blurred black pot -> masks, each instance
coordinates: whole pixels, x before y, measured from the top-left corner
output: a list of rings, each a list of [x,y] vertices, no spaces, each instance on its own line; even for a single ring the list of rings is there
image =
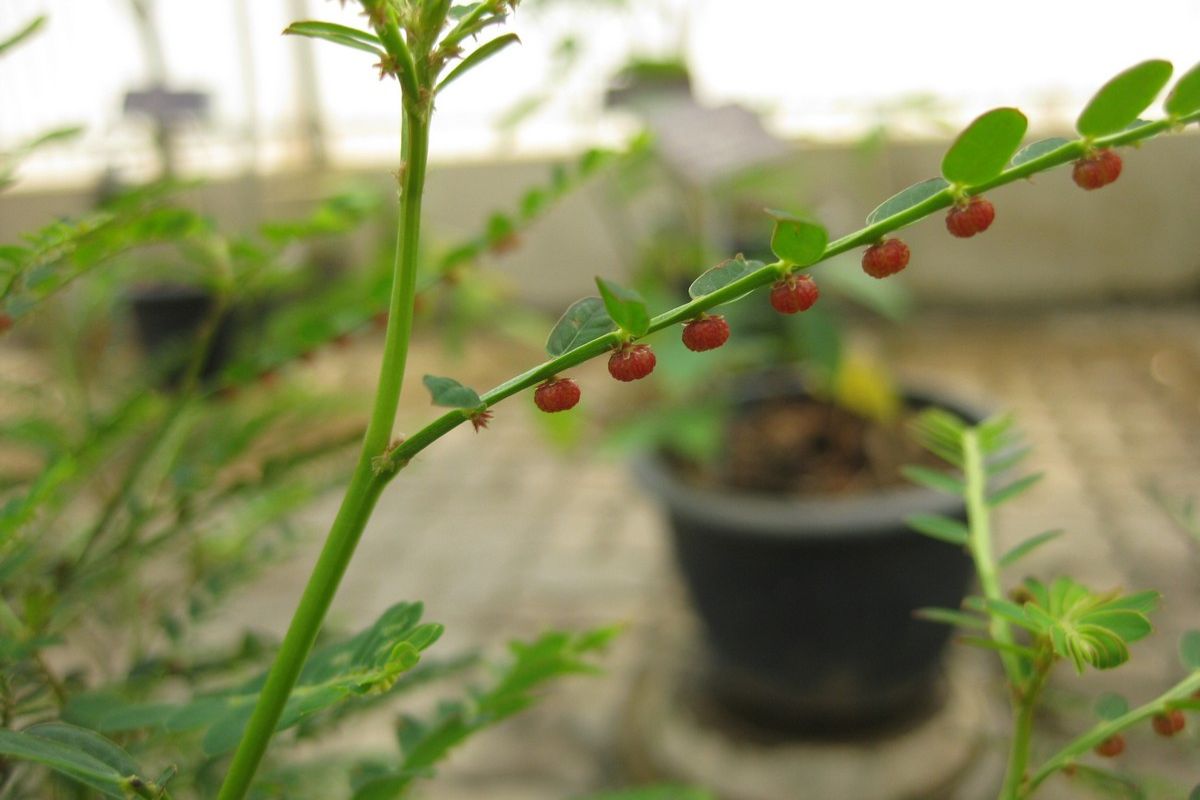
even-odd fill
[[[133,289],[128,295],[138,340],[154,368],[162,369],[162,384],[167,388],[175,388],[184,375],[188,358],[197,344],[203,325],[213,310],[217,298],[210,292],[195,286],[168,284],[157,284]],[[225,314],[221,319],[200,373],[200,379],[207,380],[215,377],[226,364],[231,353],[232,329],[229,316]]]
[[[703,627],[711,659],[708,671],[713,694],[725,707],[755,721],[796,732],[848,731],[913,719],[937,707],[939,673],[951,628],[913,618],[913,610],[926,606],[959,607],[974,571],[964,551],[913,532],[903,522],[909,515],[937,513],[966,520],[962,501],[920,487],[904,486],[844,496],[790,498],[698,487],[683,480],[667,456],[655,453],[635,465],[641,483],[667,507],[678,566]],[[737,400],[738,413],[751,413],[756,405],[785,398],[812,402],[799,388],[766,381],[755,384],[770,388]],[[928,392],[906,393],[911,408],[939,405],[975,422],[983,418],[977,410]]]

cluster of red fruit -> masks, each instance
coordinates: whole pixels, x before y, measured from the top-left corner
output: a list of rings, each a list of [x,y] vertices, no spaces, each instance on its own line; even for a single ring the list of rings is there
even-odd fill
[[[769,299],[773,308],[782,314],[793,314],[810,309],[819,297],[819,289],[809,274],[793,273],[777,281],[771,288]],[[969,238],[988,229],[996,217],[992,202],[976,195],[956,203],[948,212],[945,223],[949,233],[960,238]],[[1110,149],[1102,149],[1075,161],[1072,180],[1081,188],[1093,190],[1114,182],[1121,174],[1122,164],[1120,156]],[[901,239],[882,239],[866,249],[861,261],[864,272],[874,278],[880,279],[899,273],[909,264],[910,250]],[[654,369],[656,358],[648,345],[624,343],[609,358],[608,370],[616,380],[627,382],[644,378]],[[682,342],[691,350],[700,352],[718,348],[726,342],[730,334],[729,326],[723,317],[703,314],[683,325]],[[535,390],[534,399],[538,409],[550,413],[572,409],[580,400],[580,389],[572,379],[554,377],[544,382]]]
[[[1151,720],[1153,729],[1160,736],[1169,738],[1181,732],[1186,727],[1186,719],[1182,710],[1173,709],[1154,715]],[[1097,754],[1103,757],[1112,758],[1119,756],[1124,752],[1126,744],[1124,737],[1120,734],[1115,734],[1098,744],[1094,749]]]

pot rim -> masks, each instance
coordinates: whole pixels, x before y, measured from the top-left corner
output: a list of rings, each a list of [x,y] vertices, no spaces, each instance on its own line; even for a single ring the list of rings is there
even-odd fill
[[[813,496],[779,497],[721,488],[700,487],[681,480],[661,452],[656,450],[640,454],[633,461],[633,469],[643,490],[662,499],[673,517],[700,523],[703,530],[721,527],[742,531],[744,535],[771,538],[864,538],[893,531],[898,521],[915,514],[962,515],[963,500],[917,485],[898,486],[834,497]],[[919,406],[938,406],[954,412],[975,423],[989,416],[982,406],[938,389],[906,387],[901,391],[905,399]]]

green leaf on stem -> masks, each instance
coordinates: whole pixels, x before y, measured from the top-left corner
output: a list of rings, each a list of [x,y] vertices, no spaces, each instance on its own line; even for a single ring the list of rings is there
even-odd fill
[[[0,54],[17,45],[35,33],[46,23],[46,16],[37,16],[15,33],[0,41]]]
[[[959,610],[933,607],[918,608],[913,613],[914,617],[928,621],[941,623],[957,627],[985,630],[988,628],[988,620]]]
[[[605,335],[617,327],[606,311],[604,302],[598,297],[587,297],[573,303],[564,313],[550,333],[546,345],[546,350],[552,357],[556,357],[588,342]]]
[[[1200,670],[1200,631],[1192,630],[1184,633],[1179,640],[1179,655],[1181,664],[1190,671]]]
[[[760,270],[766,268],[762,261],[747,261],[740,255],[727,260],[709,269],[693,281],[688,290],[689,296],[696,299],[712,294],[725,286]]]
[[[1147,794],[1130,776],[1110,770],[1080,763],[1072,763],[1071,781],[1082,785],[1093,796],[1112,798],[1116,800],[1146,800]]]
[[[941,167],[943,176],[952,183],[967,186],[983,183],[1000,174],[1019,147],[1027,128],[1028,122],[1024,114],[1015,108],[997,108],[984,113],[973,121],[960,134],[944,156]]]
[[[1099,696],[1094,705],[1094,711],[1099,718],[1105,721],[1114,720],[1129,712],[1129,704],[1125,697],[1116,693],[1108,692]]]
[[[957,639],[959,643],[980,648],[1014,655],[1031,661],[1036,657],[1036,653],[1030,648],[982,637],[964,636]]]
[[[771,249],[778,258],[792,265],[805,266],[818,262],[824,254],[828,241],[828,231],[818,223],[778,210],[766,209],[766,213],[775,220],[771,241]]]
[[[1029,489],[1044,477],[1044,473],[1039,472],[1024,476],[991,493],[987,497],[988,506],[995,507],[1015,498]]]
[[[650,318],[646,303],[638,292],[597,276],[595,280],[609,318],[624,331],[636,337],[644,335],[649,328]]]
[[[917,465],[906,465],[900,468],[902,475],[912,482],[935,490],[956,496],[960,496],[966,491],[962,480],[944,472]]]
[[[476,391],[451,378],[431,375],[426,374],[423,378],[423,383],[430,393],[434,405],[453,408],[461,408],[472,409],[482,406],[483,402]]]
[[[1185,73],[1175,84],[1165,101],[1164,106],[1167,112],[1173,117],[1182,117],[1200,110],[1200,62]]]
[[[449,84],[470,70],[496,54],[509,45],[521,41],[515,33],[505,33],[480,46],[462,59],[437,85],[435,89],[435,94],[439,93]]]
[[[944,191],[950,185],[943,177],[935,177],[909,186],[887,199],[867,215],[866,224],[871,225],[909,209]]]
[[[123,800],[128,797],[128,779],[135,777],[138,770],[130,756],[117,745],[92,731],[63,723],[48,723],[34,726],[23,731],[0,730],[0,756],[38,763],[108,797]]]
[[[1011,159],[1010,166],[1019,166],[1056,150],[1065,145],[1070,144],[1070,140],[1062,137],[1050,137],[1035,141],[1021,148]]]
[[[1001,568],[1009,567],[1039,547],[1061,536],[1065,532],[1058,529],[1043,532],[1027,539],[1010,549],[999,558],[998,563]]]
[[[1169,80],[1172,72],[1172,64],[1163,60],[1148,60],[1121,72],[1105,84],[1092,98],[1081,113],[1076,124],[1077,131],[1085,137],[1099,137],[1119,132],[1135,120],[1152,102]]]
[[[969,538],[969,531],[962,522],[945,516],[930,514],[911,515],[906,520],[906,524],[918,532],[935,539],[960,546],[965,546]]]
[[[385,55],[382,43],[377,36],[368,32],[333,23],[317,21],[302,21],[292,23],[282,32],[286,35],[294,35],[325,40],[343,46],[371,53],[381,58]]]

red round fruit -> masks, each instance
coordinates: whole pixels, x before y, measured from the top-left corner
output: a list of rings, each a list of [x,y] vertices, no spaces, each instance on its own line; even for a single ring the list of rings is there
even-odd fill
[[[864,252],[862,260],[862,267],[865,273],[874,278],[881,279],[897,273],[907,266],[910,256],[910,250],[904,242],[898,239],[887,239],[870,247]]]
[[[656,357],[648,345],[639,344],[635,345],[624,344],[610,356],[608,364],[608,372],[617,380],[627,382],[644,378],[652,372],[656,363]]]
[[[723,316],[705,316],[686,323],[682,332],[682,341],[689,350],[700,352],[715,349],[724,344],[730,336],[730,327]]]
[[[964,205],[955,205],[949,212],[946,218],[946,226],[949,232],[958,238],[968,238],[986,230],[993,222],[995,215],[994,206],[988,201],[980,197],[973,197]]]
[[[1171,737],[1183,730],[1186,724],[1186,719],[1182,711],[1178,709],[1174,709],[1164,713],[1156,714],[1152,717],[1152,727],[1157,734],[1164,737]]]
[[[1125,741],[1122,735],[1116,734],[1097,744],[1094,750],[1098,755],[1107,758],[1113,758],[1122,754],[1125,749]]]
[[[792,314],[806,310],[812,307],[819,297],[819,290],[813,278],[806,274],[793,274],[776,282],[773,286],[770,293],[770,303],[779,313]]]
[[[1111,149],[1105,148],[1078,160],[1074,164],[1072,176],[1075,183],[1080,187],[1089,191],[1101,188],[1116,181],[1121,173],[1123,165],[1121,157]]]
[[[572,380],[565,378],[553,378],[538,386],[534,394],[534,400],[537,407],[543,412],[552,413],[564,411],[571,409],[579,402],[581,395],[580,387]]]

